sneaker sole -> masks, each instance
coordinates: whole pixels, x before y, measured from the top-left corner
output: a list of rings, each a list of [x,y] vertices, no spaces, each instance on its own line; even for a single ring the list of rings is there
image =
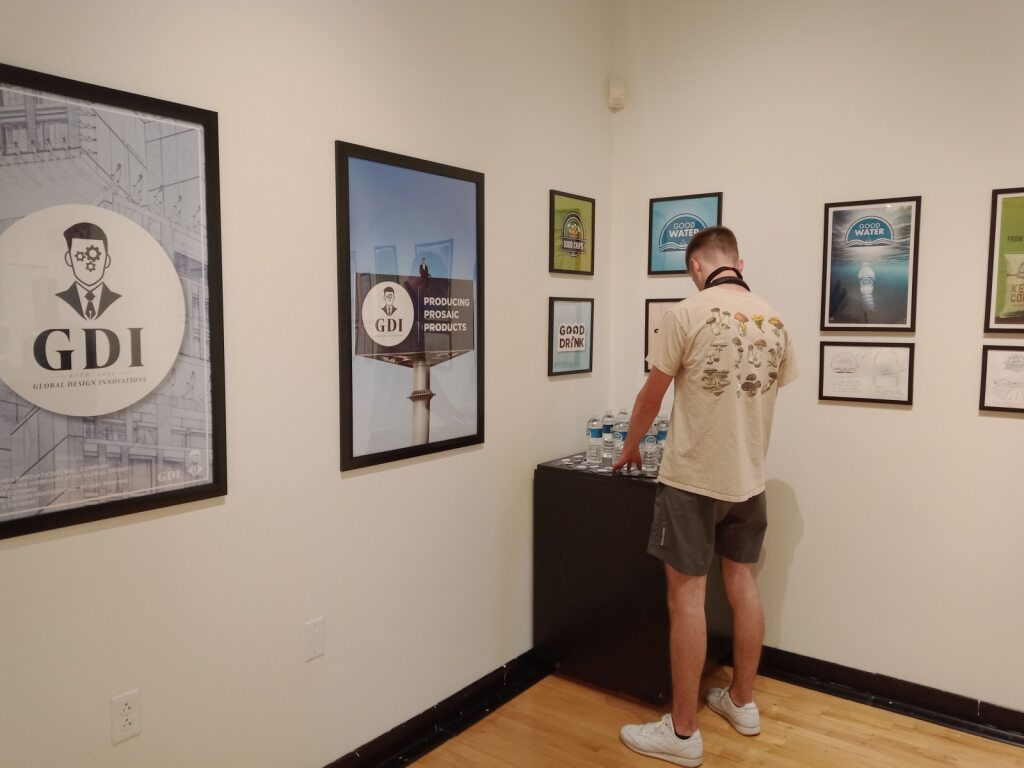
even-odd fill
[[[667,761],[688,768],[697,768],[702,765],[702,758],[688,758],[673,754],[656,752],[651,752],[639,749],[622,740],[624,745],[632,751],[639,754]]]
[[[760,725],[754,726],[744,726],[735,722],[726,711],[717,707],[712,700],[708,700],[707,704],[710,709],[721,716],[739,733],[746,736],[755,736],[760,734],[761,730]]]

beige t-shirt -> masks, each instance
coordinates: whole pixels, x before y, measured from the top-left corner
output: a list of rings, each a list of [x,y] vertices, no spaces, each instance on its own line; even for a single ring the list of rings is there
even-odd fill
[[[743,501],[765,490],[763,464],[769,443],[777,389],[796,379],[797,371],[788,333],[777,311],[757,295],[720,286],[709,288],[681,302],[664,314],[649,364],[674,377],[674,399],[668,435],[658,481],[691,492],[727,501]]]

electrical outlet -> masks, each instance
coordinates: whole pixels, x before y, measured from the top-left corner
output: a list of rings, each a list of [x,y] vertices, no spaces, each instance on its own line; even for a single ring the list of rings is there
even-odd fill
[[[325,654],[325,647],[324,617],[320,616],[305,623],[305,637],[306,661],[310,661]]]
[[[137,688],[112,697],[110,701],[111,727],[112,744],[116,744],[141,733],[142,726],[140,689]]]

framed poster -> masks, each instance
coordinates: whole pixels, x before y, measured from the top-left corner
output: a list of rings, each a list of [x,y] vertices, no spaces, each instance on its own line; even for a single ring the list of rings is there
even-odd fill
[[[0,538],[226,494],[217,114],[209,111],[16,68],[0,65],[0,489]]]
[[[553,376],[588,372],[592,372],[593,347],[594,300],[553,297],[549,299],[548,375]]]
[[[338,141],[336,159],[341,390],[341,470],[349,470],[481,443],[484,439],[483,277],[484,239],[484,177],[481,173]]]
[[[659,331],[662,317],[666,311],[684,299],[678,298],[671,298],[667,299],[646,299],[645,304],[645,328],[644,351],[644,373],[650,372],[650,367],[647,361],[648,356],[653,348]]]
[[[919,229],[921,197],[912,197],[829,204],[825,204],[821,330],[914,331]]]
[[[982,351],[982,369],[980,402],[979,409],[984,410],[1024,413],[1024,347],[985,345]]]
[[[819,400],[835,400],[912,404],[913,382],[914,344],[908,343],[822,342],[820,351]]]
[[[594,275],[595,199],[554,190],[550,190],[549,201],[549,272],[589,275]]]
[[[993,190],[989,252],[985,332],[1024,332],[1024,188]]]
[[[692,237],[704,228],[722,225],[722,196],[721,192],[671,197],[655,198],[650,200],[649,220],[648,275],[667,274],[687,274],[686,250]]]

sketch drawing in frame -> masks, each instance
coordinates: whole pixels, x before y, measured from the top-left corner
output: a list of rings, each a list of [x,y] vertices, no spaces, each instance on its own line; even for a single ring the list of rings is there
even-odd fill
[[[217,113],[0,64],[0,189],[0,373],[0,456],[0,538],[227,494],[223,362]]]
[[[350,470],[482,443],[484,439],[483,218],[484,178],[482,173],[339,141],[336,146],[341,413],[341,470]]]
[[[914,344],[901,342],[877,343],[822,341],[820,349],[819,399],[864,402],[888,403],[912,405],[913,393]]]
[[[981,387],[979,408],[982,410],[1024,413],[1024,347],[984,345],[982,353]]]
[[[915,323],[919,229],[921,197],[910,197],[829,204],[825,204],[822,292],[821,330],[894,331],[913,331]]]

